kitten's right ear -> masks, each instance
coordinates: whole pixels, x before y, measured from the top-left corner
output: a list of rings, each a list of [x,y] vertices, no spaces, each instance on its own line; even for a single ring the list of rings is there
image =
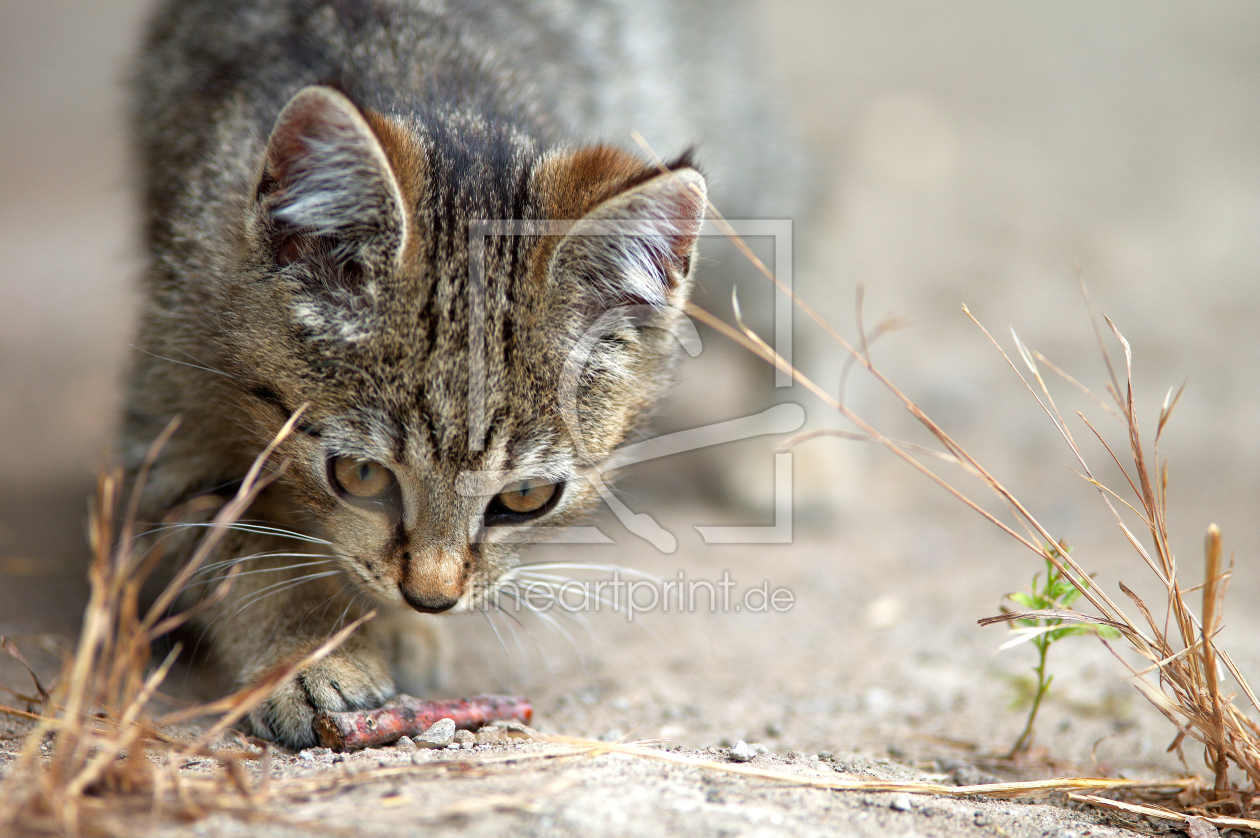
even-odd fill
[[[279,114],[268,142],[257,193],[260,210],[269,227],[277,262],[282,265],[320,253],[371,262],[396,259],[401,251],[407,231],[401,191],[385,151],[363,115],[347,97],[331,88],[314,86],[299,91]]]
[[[631,177],[598,185],[611,188],[612,195],[587,209],[556,248],[551,258],[550,269],[553,274],[566,274],[578,279],[600,311],[623,305],[680,306],[686,298],[697,240],[703,223],[706,201],[706,181],[685,156],[660,173],[635,160]]]

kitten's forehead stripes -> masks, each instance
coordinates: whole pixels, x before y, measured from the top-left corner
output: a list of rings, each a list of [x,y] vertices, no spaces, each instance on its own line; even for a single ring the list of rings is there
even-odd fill
[[[325,450],[329,456],[352,456],[385,464],[406,462],[406,434],[404,428],[385,412],[370,408],[358,408],[319,420],[320,430],[319,436],[325,443]]]
[[[410,379],[411,399],[400,393],[391,412],[399,420],[433,382],[433,375],[419,370],[407,376],[397,366],[418,358],[445,361],[445,369],[432,369],[441,377],[458,380],[468,335],[467,274],[467,218],[577,217],[598,201],[656,175],[656,171],[624,152],[604,147],[540,154],[536,142],[519,131],[453,119],[420,124],[367,111],[366,121],[378,134],[380,144],[399,181],[405,207],[416,214],[416,236],[407,242],[407,255],[413,260],[427,250],[426,263],[443,276],[417,277],[418,265],[403,270],[415,279],[402,292],[422,304],[408,307],[409,329],[387,321],[378,332],[405,336],[406,351],[393,353],[398,362],[389,364],[381,346],[372,350],[378,357],[364,362],[380,375],[395,378],[386,388],[396,388],[402,378]],[[510,280],[493,283],[486,311],[485,345],[498,375],[520,375],[513,370],[530,335],[518,328],[518,319],[529,314],[530,303],[520,299],[520,285]],[[545,252],[556,245],[556,237],[529,240],[523,237],[499,236],[488,239],[487,258],[507,277],[517,276],[528,253],[534,278],[546,265]],[[427,429],[439,456],[455,456],[462,447],[444,430],[464,424],[463,407],[450,391],[437,400],[444,408]],[[339,367],[344,361],[344,347],[324,353],[324,362]],[[343,325],[339,334],[373,337]]]
[[[455,487],[458,494],[465,497],[486,496],[497,494],[505,485],[519,480],[540,479],[554,484],[574,479],[580,470],[576,468],[570,451],[565,447],[557,445],[553,439],[535,439],[504,449],[504,457],[488,458],[482,469],[470,469],[462,471],[456,479]]]

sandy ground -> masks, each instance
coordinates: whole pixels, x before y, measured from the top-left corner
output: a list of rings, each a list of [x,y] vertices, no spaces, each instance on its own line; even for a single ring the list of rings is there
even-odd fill
[[[796,288],[850,334],[856,285],[866,285],[866,323],[901,314],[911,323],[875,346],[882,368],[1018,491],[1110,592],[1121,579],[1147,596],[1157,593],[1045,417],[982,335],[959,311],[965,302],[1006,345],[1009,329],[1101,393],[1105,377],[1072,266],[1078,258],[1095,300],[1132,342],[1140,414],[1151,429],[1166,389],[1190,382],[1160,445],[1171,461],[1170,522],[1182,569],[1198,581],[1203,528],[1215,519],[1238,560],[1221,641],[1244,672],[1260,673],[1260,519],[1254,514],[1260,470],[1260,345],[1254,337],[1260,300],[1260,9],[1249,3],[985,4],[819,2],[764,3],[759,20],[766,58],[820,166],[821,208],[797,228]],[[724,446],[722,494],[693,476],[712,467],[714,454],[674,457],[627,474],[625,500],[677,538],[673,552],[661,552],[606,515],[597,522],[614,545],[539,547],[530,560],[581,560],[636,569],[663,579],[734,580],[738,596],[763,583],[793,592],[790,609],[584,614],[588,625],[507,616],[452,619],[457,658],[450,694],[518,690],[534,698],[541,730],[585,736],[666,737],[691,750],[760,741],[774,762],[805,772],[1003,773],[984,756],[1003,751],[1019,733],[1031,651],[995,652],[1003,631],[974,625],[1037,570],[1036,561],[884,452],[852,442],[814,440],[795,453],[795,524],[791,544],[706,545],[695,526],[771,524],[772,448],[782,437]],[[135,38],[141,5],[61,0],[0,10],[0,355],[0,627],[46,668],[82,612],[83,507],[117,406],[115,385],[130,331],[135,256],[121,131],[119,83]],[[902,812],[885,796],[799,790],[609,756],[561,764],[520,763],[478,778],[431,772],[361,785],[284,810],[283,819],[239,828],[260,834],[305,834],[297,820],[330,822],[360,834],[395,834],[421,822],[434,832],[603,834],[1106,835],[1114,828],[1046,805],[918,800]],[[1039,726],[1039,756],[1024,773],[1176,774],[1168,724],[1142,701],[1104,648],[1082,639],[1054,650],[1055,690]],[[719,378],[705,354],[683,366],[679,400],[662,421],[678,428],[737,416],[739,383]],[[854,375],[849,401],[889,434],[923,439],[871,382]],[[797,317],[799,363],[834,389],[839,354]],[[531,802],[454,817],[443,807],[493,793]],[[798,387],[787,397],[806,406],[813,427],[830,420]],[[229,825],[213,819],[179,833],[226,834]],[[276,770],[321,771],[295,756]],[[355,759],[388,762],[402,757],[382,750]],[[737,257],[716,247],[705,255],[734,265]],[[18,684],[16,672],[0,663],[0,683]],[[1065,407],[1090,408],[1061,387]]]

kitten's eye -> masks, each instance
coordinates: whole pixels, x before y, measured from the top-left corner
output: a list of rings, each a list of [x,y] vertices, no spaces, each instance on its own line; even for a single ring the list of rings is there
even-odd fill
[[[509,511],[517,513],[528,513],[536,511],[544,506],[551,498],[555,494],[556,488],[554,484],[531,480],[521,480],[509,485],[496,497]]]
[[[486,510],[485,521],[488,525],[503,523],[510,523],[541,516],[552,509],[560,497],[563,484],[553,483],[538,479],[524,479],[506,485],[501,492],[492,499]]]
[[[343,493],[359,499],[377,499],[388,493],[395,486],[395,477],[389,469],[377,462],[351,457],[336,457],[331,462],[331,473],[334,485]]]

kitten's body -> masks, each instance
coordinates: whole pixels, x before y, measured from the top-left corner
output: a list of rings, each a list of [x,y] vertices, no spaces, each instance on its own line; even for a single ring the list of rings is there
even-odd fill
[[[140,518],[151,523],[182,516],[190,499],[229,494],[282,424],[304,404],[299,431],[283,442],[275,460],[289,465],[247,516],[262,525],[231,532],[182,604],[195,602],[235,562],[242,571],[227,597],[197,618],[196,637],[215,668],[238,687],[319,644],[335,627],[373,607],[383,613],[333,655],[285,686],[247,720],[254,732],[293,745],[309,745],[314,711],[372,706],[401,686],[414,691],[432,671],[437,650],[407,624],[415,612],[477,608],[514,561],[522,527],[562,525],[583,513],[596,495],[581,471],[605,458],[641,422],[667,381],[675,340],[667,332],[687,291],[706,184],[685,159],[667,176],[622,150],[585,145],[594,138],[622,141],[635,128],[664,151],[715,138],[709,158],[737,173],[751,195],[774,164],[749,126],[760,116],[739,71],[738,33],[727,4],[516,2],[423,3],[381,0],[205,2],[171,0],[153,21],[138,80],[136,120],[152,261],[120,448],[133,479],[150,445],[174,416],[182,421],[146,479]],[[470,285],[468,222],[477,219],[585,219],[570,235],[487,239],[483,285]],[[561,487],[534,510],[503,507],[503,483],[528,478],[520,497],[549,481]],[[469,412],[470,342],[480,335],[485,422]],[[567,363],[590,331],[576,385],[576,421],[561,408]],[[167,537],[163,582],[189,553],[198,530]],[[581,236],[611,218],[636,235]],[[474,495],[463,489],[469,474],[504,473]]]

